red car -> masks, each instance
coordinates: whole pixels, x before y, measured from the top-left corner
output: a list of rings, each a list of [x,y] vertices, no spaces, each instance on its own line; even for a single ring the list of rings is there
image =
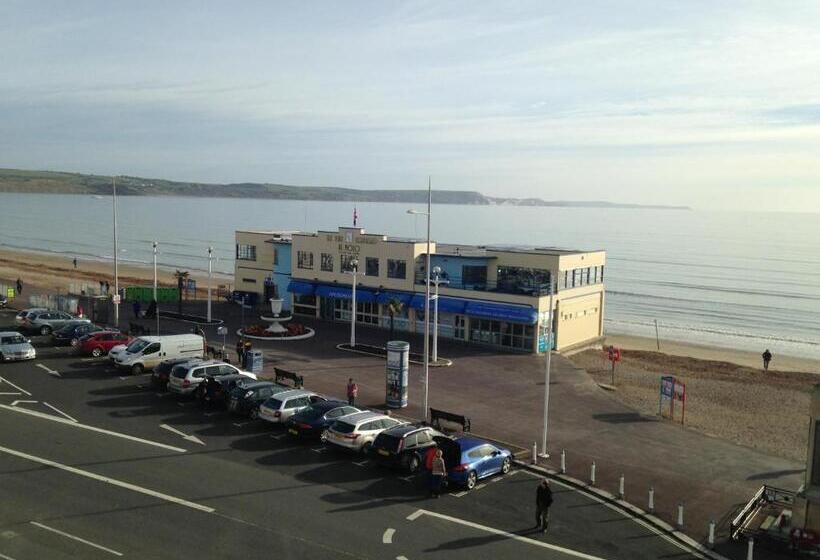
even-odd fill
[[[133,337],[120,332],[103,331],[89,334],[78,341],[77,348],[79,353],[99,357],[107,354],[115,346],[125,344],[129,344],[133,339]]]

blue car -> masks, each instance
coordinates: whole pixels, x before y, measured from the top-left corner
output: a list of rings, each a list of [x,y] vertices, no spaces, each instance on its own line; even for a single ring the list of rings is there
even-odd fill
[[[510,450],[499,447],[485,440],[473,437],[466,436],[457,438],[449,442],[443,442],[439,444],[442,449],[448,476],[450,482],[464,487],[469,490],[474,488],[479,480],[497,473],[507,474],[510,470],[512,462],[512,454]]]

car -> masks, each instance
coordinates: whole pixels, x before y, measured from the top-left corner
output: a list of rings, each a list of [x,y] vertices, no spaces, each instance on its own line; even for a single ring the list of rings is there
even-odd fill
[[[56,345],[67,345],[76,346],[80,338],[88,334],[108,330],[113,332],[117,329],[109,329],[80,319],[71,321],[62,327],[52,332],[52,342]]]
[[[7,306],[8,302],[8,298],[5,294],[0,294],[0,308],[4,308]]]
[[[313,392],[300,389],[294,389],[282,392],[272,396],[261,404],[259,411],[259,418],[265,421],[272,423],[282,424],[299,411],[309,406],[314,403],[327,400],[326,398]]]
[[[93,357],[100,357],[106,354],[115,346],[123,344],[128,344],[134,339],[129,335],[121,332],[105,331],[101,331],[88,334],[78,342],[76,347],[79,353],[85,355],[90,355]]]
[[[218,405],[227,405],[230,395],[234,388],[243,383],[247,382],[249,378],[243,374],[229,374],[220,376],[208,376],[199,384],[195,392],[195,396],[201,404],[213,406]]]
[[[380,413],[369,411],[364,411],[346,416],[334,422],[322,435],[322,439],[325,444],[333,447],[367,453],[376,437],[383,431],[398,426],[404,422]]]
[[[155,367],[151,375],[151,382],[154,387],[162,390],[166,390],[172,368],[177,365],[189,362],[198,362],[203,360],[199,358],[175,358],[162,361],[159,365]]]
[[[506,474],[510,471],[512,463],[512,452],[483,439],[469,436],[462,436],[440,444],[447,469],[447,477],[450,482],[464,487],[469,490],[473,489],[479,480],[498,473]]]
[[[128,345],[123,344],[121,345],[117,345],[112,348],[108,353],[108,357],[112,363],[116,364],[117,358],[128,349]]]
[[[28,314],[25,319],[25,328],[30,331],[37,332],[44,336],[51,334],[53,331],[63,326],[71,321],[82,321],[90,323],[89,319],[79,319],[66,312],[51,310],[41,311]]]
[[[205,360],[199,361],[188,362],[174,366],[171,370],[167,386],[168,390],[179,395],[188,395],[193,394],[199,384],[208,376],[212,377],[224,375],[237,374],[243,375],[253,380],[256,380],[256,375],[252,373],[241,370],[235,366],[218,360]]]
[[[29,308],[20,311],[16,314],[15,319],[15,323],[20,327],[24,327],[26,318],[27,318],[28,314],[36,312],[43,312],[48,310],[45,308]]]
[[[228,402],[228,410],[232,413],[249,417],[254,420],[258,418],[260,405],[266,400],[273,395],[290,389],[291,388],[268,381],[255,381],[249,380],[246,382],[238,384],[230,393],[230,398]]]
[[[5,331],[0,333],[0,362],[5,361],[36,359],[36,352],[28,339],[18,332],[14,331]]]
[[[405,424],[381,432],[375,439],[369,453],[377,462],[384,465],[398,467],[411,473],[416,473],[424,463],[425,455],[428,449],[436,447],[444,440],[450,440],[450,437],[429,426],[421,426],[409,424]]]
[[[346,402],[332,400],[318,402],[299,411],[288,419],[286,425],[288,433],[293,436],[307,438],[319,437],[333,422],[342,417],[362,411],[358,408],[350,405]]]

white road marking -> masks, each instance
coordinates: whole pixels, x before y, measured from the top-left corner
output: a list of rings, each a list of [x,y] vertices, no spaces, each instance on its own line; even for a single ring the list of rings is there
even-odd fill
[[[0,553],[0,560],[15,560],[15,559],[9,556]]]
[[[193,435],[189,435],[182,432],[166,424],[162,424],[160,427],[181,436],[186,440],[201,445],[205,445],[205,443],[197,437]]]
[[[396,560],[408,560],[407,557],[403,556],[398,556],[397,555]]]
[[[414,512],[406,517],[407,520],[412,521],[416,520],[418,518],[425,513],[425,511],[420,509]]]
[[[0,447],[0,452],[19,457],[27,460],[58,469],[115,486],[153,497],[187,507],[208,513],[213,513],[216,509],[165,494],[129,483],[73,467],[4,447]]]
[[[12,408],[13,407],[16,407],[18,403],[36,403],[39,401],[33,400],[16,400],[11,403]]]
[[[384,544],[392,544],[392,540],[393,536],[395,533],[395,529],[391,528],[387,528],[384,532],[382,538],[383,545]]]
[[[47,372],[52,376],[61,377],[61,375],[58,371],[54,370],[51,369],[44,365],[40,363],[37,363],[36,366],[42,369]]]
[[[457,493],[450,493],[451,496],[458,498],[462,497],[468,494],[470,492],[465,490],[466,491],[461,491]]]
[[[0,404],[0,408],[18,413],[23,413],[43,419],[61,423],[70,426],[129,440],[144,444],[149,445],[176,452],[183,453],[187,451],[184,449],[145,439],[84,424],[77,422],[73,422],[60,417],[35,411],[33,411],[18,407],[5,405]]]
[[[31,520],[30,524],[40,528],[87,545],[106,552],[116,556],[123,556],[123,554],[119,552],[73,535]]]
[[[20,395],[23,393],[17,392],[0,392],[0,395],[5,395],[9,396],[16,395]]]
[[[249,422],[243,422],[239,423],[231,423],[236,427],[240,427],[240,428],[249,424],[251,423]]]
[[[487,484],[479,484],[473,488],[474,491],[479,490],[487,486],[485,485]]]
[[[119,376],[119,380],[125,380],[130,378],[130,376]]]
[[[46,402],[43,402],[44,405],[50,408],[59,414],[63,416],[69,420],[73,422],[78,422],[76,419],[65,413],[61,411],[55,407]]]
[[[318,453],[322,453],[326,451],[326,448],[322,447],[318,447],[320,448],[311,448],[311,451]]]
[[[413,480],[413,476],[411,475],[407,476],[399,477],[398,478],[407,482],[412,482]]]
[[[426,515],[487,532],[534,546],[544,548],[586,560],[604,560],[602,558],[559,546],[504,531],[476,523],[450,516],[426,510],[418,510],[407,517],[415,516],[412,520],[416,519],[422,515]]]
[[[6,379],[2,377],[0,377],[0,382],[3,382],[9,385],[10,385],[19,391],[28,396],[31,396],[31,393],[30,393],[11,382]]]
[[[365,459],[365,460],[358,462],[353,462],[354,465],[361,467],[363,467],[369,464],[369,460]]]

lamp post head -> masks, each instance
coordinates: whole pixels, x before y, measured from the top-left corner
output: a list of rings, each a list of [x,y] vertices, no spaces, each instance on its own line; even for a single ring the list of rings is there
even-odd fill
[[[426,215],[424,216],[430,215],[425,211],[421,211],[412,209],[408,209],[406,212],[407,214],[416,215]]]
[[[350,263],[351,266],[354,272],[357,271],[358,265],[359,264],[357,259],[353,259]]]
[[[432,268],[432,272],[436,277],[437,279],[441,274],[442,270],[440,266],[436,266]]]

